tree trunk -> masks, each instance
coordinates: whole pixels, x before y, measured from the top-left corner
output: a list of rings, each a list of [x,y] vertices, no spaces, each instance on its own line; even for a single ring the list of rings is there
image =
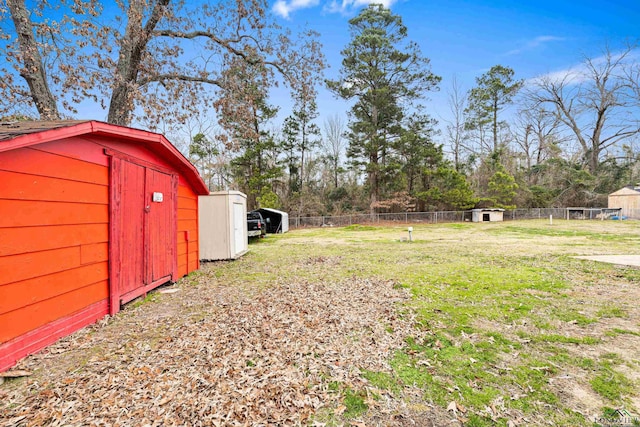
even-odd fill
[[[374,219],[376,211],[376,207],[378,200],[377,182],[378,178],[377,175],[377,171],[370,174],[370,178],[372,189],[370,193],[370,214],[372,219]]]
[[[456,138],[453,152],[454,156],[454,166],[455,170],[459,172],[460,170],[460,161],[459,157],[460,145],[457,135]]]
[[[137,81],[142,59],[153,30],[163,15],[166,7],[171,0],[157,0],[147,23],[143,26],[142,20],[144,15],[145,0],[131,0],[127,14],[127,24],[124,37],[120,49],[120,53],[116,70],[115,82],[110,102],[107,122],[128,127],[131,121],[134,104],[134,92]]]
[[[56,120],[60,119],[60,115],[58,111],[56,102],[49,88],[46,77],[46,74],[36,40],[33,33],[33,25],[30,19],[29,12],[26,7],[24,0],[6,0],[8,5],[18,38],[23,63],[23,67],[19,74],[25,79],[30,89],[31,96],[40,116],[40,120]]]
[[[303,191],[303,187],[305,182],[304,169],[305,160],[306,142],[306,127],[305,123],[302,123],[302,132],[301,153],[300,170],[299,185],[300,191]]]
[[[370,184],[370,213],[373,219],[376,212],[376,206],[379,199],[379,178],[378,169],[379,161],[377,153],[371,153],[370,158],[369,184]]]
[[[495,153],[498,149],[498,119],[497,115],[498,111],[498,100],[496,99],[494,100],[493,111],[493,150]]]
[[[594,175],[595,176],[598,170],[600,162],[599,159],[600,150],[599,145],[594,144],[593,147],[589,153],[588,165],[590,174]]]

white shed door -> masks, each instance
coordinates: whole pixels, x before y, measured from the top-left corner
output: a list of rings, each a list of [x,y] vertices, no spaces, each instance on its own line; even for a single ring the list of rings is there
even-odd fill
[[[243,205],[239,203],[233,203],[233,219],[234,241],[233,255],[243,252],[246,248],[247,243],[247,239],[245,235],[244,230],[246,227],[246,217],[245,217]]]

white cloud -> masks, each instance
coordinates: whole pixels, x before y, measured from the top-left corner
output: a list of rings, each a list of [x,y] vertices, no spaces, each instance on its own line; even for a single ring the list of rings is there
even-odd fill
[[[584,64],[579,64],[568,68],[551,72],[532,78],[525,80],[525,86],[536,86],[542,83],[546,82],[559,83],[564,82],[570,85],[575,84],[579,84],[589,79],[587,70]]]
[[[389,8],[399,0],[332,0],[324,2],[323,11],[331,13],[335,13],[348,14],[361,7],[373,3],[377,3]],[[275,14],[289,20],[291,14],[296,10],[309,8],[317,6],[320,4],[320,0],[277,0],[272,9]]]
[[[512,50],[506,53],[506,55],[515,55],[533,49],[550,42],[559,41],[563,41],[567,38],[554,36],[545,35],[543,36],[539,36],[525,43],[521,47]]]
[[[279,0],[274,3],[273,9],[274,13],[281,16],[287,20],[290,16],[291,12],[295,11],[295,10],[313,7],[318,5],[320,0]]]
[[[333,0],[324,6],[324,10],[332,13],[336,13],[347,14],[358,8],[366,5],[375,3],[380,4],[389,9],[398,0],[343,0],[339,1],[337,0]]]
[[[564,69],[551,72],[532,78],[526,80],[524,85],[536,85],[543,82],[549,82],[558,83],[563,82],[570,85],[576,85],[584,82],[593,79],[593,69],[598,70],[607,67],[608,63],[621,61],[620,62],[626,64],[636,60],[640,55],[634,52],[613,52],[611,53],[590,59],[592,69],[584,62],[579,63]]]

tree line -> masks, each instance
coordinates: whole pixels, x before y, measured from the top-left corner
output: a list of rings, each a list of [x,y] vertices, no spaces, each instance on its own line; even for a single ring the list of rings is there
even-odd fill
[[[110,123],[141,126],[175,135],[186,135],[184,149],[212,190],[239,189],[248,195],[249,208],[276,207],[301,215],[325,215],[352,212],[389,212],[467,209],[477,207],[605,206],[607,194],[640,179],[638,139],[640,132],[640,68],[634,43],[618,51],[605,47],[601,56],[583,59],[580,65],[562,74],[550,74],[524,81],[509,67],[498,63],[476,79],[474,87],[464,90],[454,78],[446,89],[399,16],[381,5],[370,5],[349,21],[350,41],[343,49],[339,76],[334,80],[323,80],[324,60],[318,34],[305,30],[293,35],[270,18],[267,0],[229,0],[195,4],[169,0],[129,0],[110,5],[97,1],[65,0],[51,4],[46,1],[6,0],[6,6],[0,6],[2,47],[7,59],[2,69],[0,113],[6,119],[38,118],[46,120],[76,117],[85,100],[103,104]],[[327,116],[320,124],[316,96],[320,84],[351,106],[347,116]],[[293,108],[282,124],[276,125],[279,108],[269,102],[271,90],[278,85],[289,87]],[[449,112],[440,127],[427,103],[429,93],[437,89],[447,91]]]

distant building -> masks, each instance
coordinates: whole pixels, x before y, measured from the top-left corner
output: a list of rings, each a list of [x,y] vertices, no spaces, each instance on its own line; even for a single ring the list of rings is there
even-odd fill
[[[500,208],[482,208],[478,209],[471,209],[472,217],[472,222],[498,222],[503,221],[503,214],[505,210]]]
[[[640,219],[640,184],[637,185],[625,187],[613,193],[608,196],[608,208],[621,208],[621,216],[626,216],[627,218]]]

